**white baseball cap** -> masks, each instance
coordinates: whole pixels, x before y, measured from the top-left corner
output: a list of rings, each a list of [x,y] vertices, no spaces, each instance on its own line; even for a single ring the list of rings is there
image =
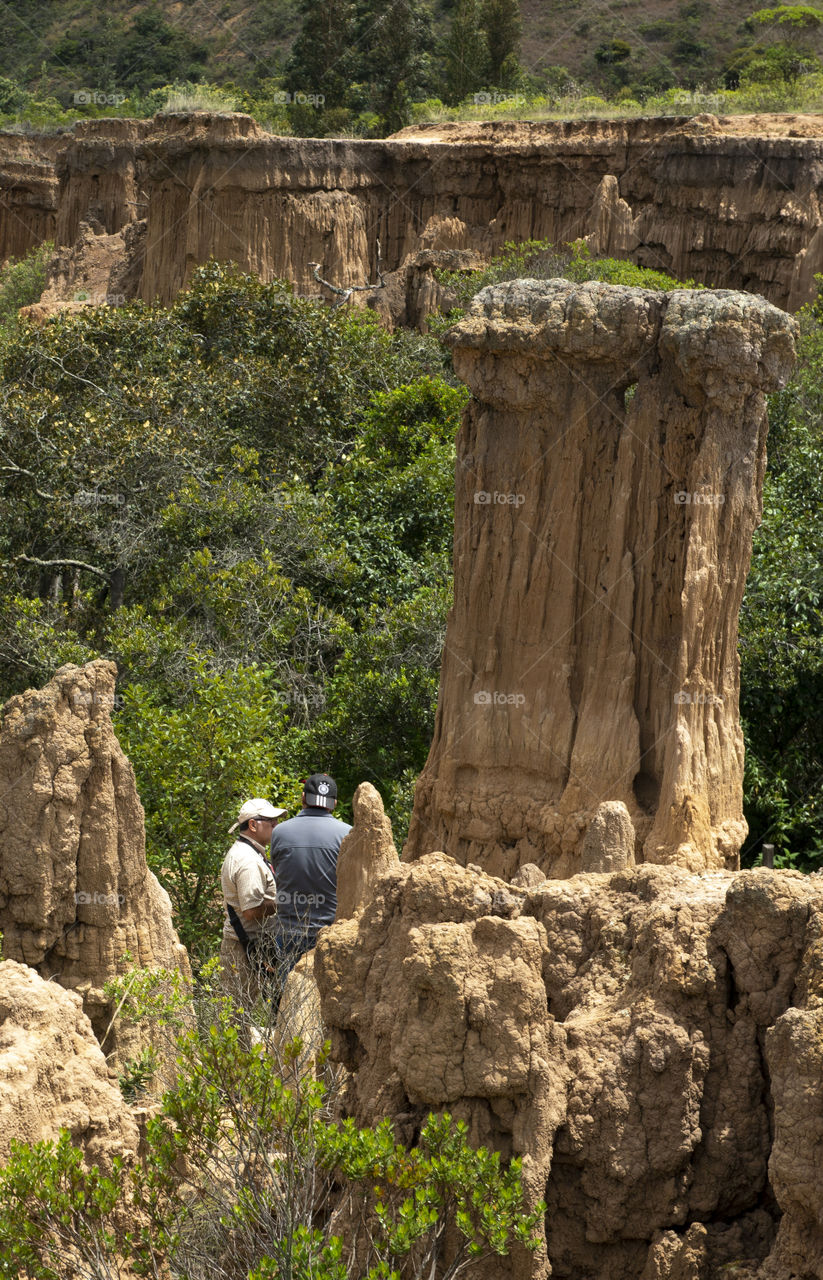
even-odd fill
[[[236,820],[229,829],[229,833],[235,831],[237,827],[251,819],[259,818],[266,819],[276,819],[286,813],[286,809],[272,806],[267,800],[260,798],[252,798],[243,804]]]

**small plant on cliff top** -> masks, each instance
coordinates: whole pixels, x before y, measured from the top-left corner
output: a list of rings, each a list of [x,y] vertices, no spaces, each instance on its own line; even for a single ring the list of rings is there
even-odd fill
[[[456,304],[447,316],[448,324],[456,322],[480,289],[489,285],[520,278],[563,278],[578,282],[592,281],[633,286],[656,290],[699,287],[691,280],[681,282],[660,271],[638,266],[631,261],[593,256],[586,242],[581,240],[555,247],[545,240],[530,240],[522,242],[507,242],[486,266],[476,271],[435,271],[436,279],[451,292]],[[433,332],[446,327],[441,318],[432,323]]]

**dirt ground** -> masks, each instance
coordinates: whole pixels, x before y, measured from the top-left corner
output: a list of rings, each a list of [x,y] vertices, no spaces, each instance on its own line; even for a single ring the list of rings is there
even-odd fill
[[[533,144],[541,141],[570,140],[576,136],[592,136],[599,131],[607,135],[630,124],[641,132],[673,131],[694,126],[705,132],[736,135],[772,137],[807,138],[823,137],[823,115],[789,113],[781,114],[760,113],[719,117],[704,114],[692,117],[656,117],[600,118],[584,120],[507,120],[444,122],[409,126],[392,136],[398,139],[421,142],[499,142],[508,145],[519,142]]]

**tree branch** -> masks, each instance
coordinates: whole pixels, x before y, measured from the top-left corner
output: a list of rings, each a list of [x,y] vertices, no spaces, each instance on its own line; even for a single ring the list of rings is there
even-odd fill
[[[13,464],[0,467],[0,471],[22,475],[36,481],[34,473],[27,469]],[[34,491],[35,495],[45,500],[54,501],[58,500],[57,495],[42,491],[35,486]]]
[[[109,573],[85,562],[72,559],[59,559],[45,560],[19,553],[10,563],[5,561],[6,565],[20,563],[30,564],[43,568],[75,568],[89,572],[107,581],[109,577]]]
[[[344,288],[335,286],[323,278],[319,273],[320,264],[315,262],[308,263],[309,267],[313,268],[313,278],[318,282],[335,294],[341,297],[342,301],[336,305],[339,307],[345,305],[350,298],[353,292],[362,291],[369,291],[385,287],[385,280],[382,268],[381,246],[378,238],[376,242],[377,254],[377,269],[378,284],[367,283],[361,286],[351,286]]]

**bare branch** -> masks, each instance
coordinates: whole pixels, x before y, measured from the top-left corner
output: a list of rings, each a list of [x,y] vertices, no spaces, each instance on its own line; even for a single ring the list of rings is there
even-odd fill
[[[45,560],[23,554],[19,554],[10,561],[5,562],[6,567],[17,563],[25,563],[44,568],[75,568],[89,572],[107,581],[110,577],[109,573],[85,562],[72,559],[59,559]]]
[[[354,292],[369,291],[385,287],[385,280],[382,268],[381,246],[378,238],[376,242],[377,254],[377,274],[378,284],[367,283],[359,286],[352,285],[345,288],[335,286],[321,276],[319,270],[321,265],[316,262],[311,262],[307,265],[313,269],[313,278],[319,283],[341,298],[336,307],[345,306]]]
[[[25,476],[33,480],[36,480],[34,473],[28,469],[20,467],[16,465],[7,465],[0,467],[0,471]],[[35,486],[34,491],[35,495],[45,500],[54,501],[58,500],[57,495],[40,490]]]

